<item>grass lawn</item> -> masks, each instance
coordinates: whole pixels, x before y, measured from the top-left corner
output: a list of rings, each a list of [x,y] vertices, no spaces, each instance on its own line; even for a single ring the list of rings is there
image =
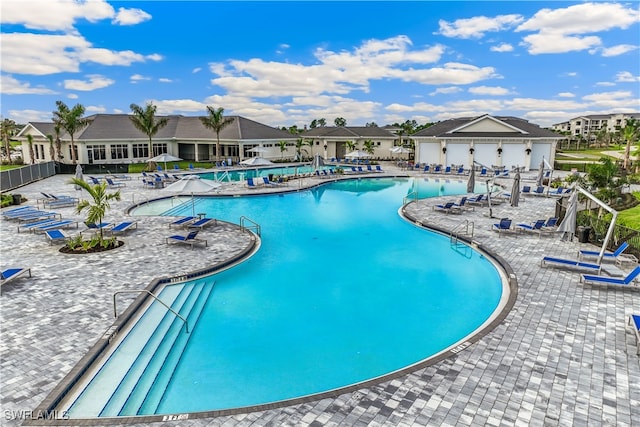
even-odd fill
[[[640,204],[635,207],[630,209],[623,210],[618,213],[617,222],[618,223],[626,227],[631,228],[635,230],[640,230]],[[640,192],[633,192],[634,196],[638,199],[640,199]]]

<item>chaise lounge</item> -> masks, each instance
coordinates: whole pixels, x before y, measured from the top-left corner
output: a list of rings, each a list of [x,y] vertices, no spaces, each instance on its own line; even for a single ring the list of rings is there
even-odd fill
[[[598,276],[582,274],[580,280],[583,284],[599,285],[628,288],[632,288],[640,290],[640,286],[633,283],[638,276],[640,276],[640,264],[624,278],[614,278],[602,276]]]
[[[30,268],[8,268],[10,269],[3,270],[0,274],[0,286],[3,285],[28,273],[29,277],[32,277]]]
[[[173,235],[166,238],[166,244],[175,243],[183,244],[187,244],[191,246],[191,250],[197,244],[204,244],[206,247],[208,244],[207,240],[201,239],[196,238],[200,230],[195,230],[190,232],[186,236],[182,235]]]

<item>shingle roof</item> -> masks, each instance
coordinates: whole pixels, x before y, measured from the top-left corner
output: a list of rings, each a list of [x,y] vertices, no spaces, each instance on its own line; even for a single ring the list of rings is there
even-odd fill
[[[97,141],[102,140],[118,140],[147,139],[147,135],[135,128],[128,114],[99,114],[88,117],[90,124],[75,135],[77,141],[87,140]],[[233,119],[232,123],[223,128],[220,134],[220,140],[231,141],[270,139],[290,139],[294,137],[288,132],[262,124],[240,116],[226,116]],[[175,138],[179,140],[188,139],[200,139],[211,140],[216,139],[215,131],[205,127],[198,116],[186,116],[173,115],[157,117],[168,117],[168,124],[160,129],[154,138],[159,140]],[[53,133],[53,123],[43,122],[31,122],[30,124],[44,135]],[[68,140],[68,135],[64,131],[61,137]]]
[[[315,137],[338,138],[360,138],[364,137],[377,138],[396,138],[395,134],[381,127],[369,126],[363,127],[322,127],[314,128],[302,133],[301,136],[306,138]]]
[[[520,118],[508,116],[495,116],[483,115],[485,116],[455,118],[439,122],[412,135],[412,137],[426,137],[467,138],[493,137],[508,138],[539,138],[543,137],[550,138],[557,138],[561,137],[559,134],[540,127],[525,120]],[[504,123],[509,126],[516,129],[508,132],[450,132],[484,117],[491,118]],[[524,132],[518,132],[519,129]]]

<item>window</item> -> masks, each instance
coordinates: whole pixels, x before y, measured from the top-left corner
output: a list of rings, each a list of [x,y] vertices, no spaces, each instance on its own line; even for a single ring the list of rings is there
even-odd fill
[[[128,145],[119,144],[117,145],[111,145],[111,159],[124,159],[128,158]]]
[[[148,144],[132,144],[132,150],[133,158],[149,158]]]
[[[89,156],[90,159],[93,159],[93,161],[102,160],[106,160],[106,146],[104,145],[87,145],[87,149]]]
[[[157,144],[153,144],[153,157],[169,152],[167,150],[167,144],[165,143],[161,143]]]

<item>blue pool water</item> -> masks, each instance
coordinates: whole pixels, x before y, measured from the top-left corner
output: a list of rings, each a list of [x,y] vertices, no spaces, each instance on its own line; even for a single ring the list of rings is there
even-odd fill
[[[152,405],[133,405],[124,411],[106,415],[162,414],[217,410],[269,403],[336,389],[394,372],[430,357],[461,341],[489,319],[498,306],[504,289],[497,268],[476,251],[452,249],[448,237],[422,230],[401,219],[397,213],[404,196],[416,190],[421,197],[466,193],[466,182],[451,180],[383,178],[341,181],[297,193],[233,198],[197,198],[197,212],[233,222],[245,215],[262,226],[262,247],[246,262],[210,277],[216,282],[207,299],[195,299],[203,304],[199,318],[171,369],[175,369],[161,388],[147,393],[158,396]],[[97,384],[87,390],[70,410],[71,417],[91,417],[101,415],[88,409],[97,399],[92,393],[104,393],[104,387]],[[170,215],[190,215],[191,202],[170,209]],[[181,288],[174,285],[163,291],[161,298],[173,299]]]
[[[248,178],[262,177],[266,177],[271,174],[277,176],[284,176],[305,174],[309,174],[315,171],[314,167],[307,165],[300,166],[266,167],[254,168],[248,167],[244,169],[233,169],[225,171],[209,172],[199,174],[202,178],[214,180],[225,172],[227,173],[231,181],[242,181]],[[331,166],[326,166],[319,169],[336,169],[336,167]]]

